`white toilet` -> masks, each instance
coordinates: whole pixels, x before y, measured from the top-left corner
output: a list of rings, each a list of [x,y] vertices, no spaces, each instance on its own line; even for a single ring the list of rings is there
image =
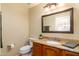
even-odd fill
[[[22,47],[21,47],[19,51],[20,55],[24,55],[29,53],[30,51],[31,53],[32,47],[32,42],[30,38],[29,43],[30,44]]]

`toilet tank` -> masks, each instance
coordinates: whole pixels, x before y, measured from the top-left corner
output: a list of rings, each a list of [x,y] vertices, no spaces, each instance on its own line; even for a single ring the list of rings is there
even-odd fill
[[[35,38],[29,38],[29,45],[33,46],[33,42],[31,41]]]

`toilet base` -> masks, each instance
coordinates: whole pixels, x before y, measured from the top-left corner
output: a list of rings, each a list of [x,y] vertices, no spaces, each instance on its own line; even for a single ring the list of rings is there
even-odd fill
[[[23,54],[18,55],[20,56],[32,56],[32,52],[30,50],[30,52]]]

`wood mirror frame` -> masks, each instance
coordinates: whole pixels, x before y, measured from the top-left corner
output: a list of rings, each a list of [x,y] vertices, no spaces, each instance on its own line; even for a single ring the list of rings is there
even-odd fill
[[[42,25],[41,23],[42,27],[42,33],[74,33],[74,28],[73,24],[74,26],[73,21],[73,16],[74,18],[73,13],[73,8],[71,8],[61,11],[53,13],[47,15],[43,15],[41,18],[41,21]],[[68,11],[72,11],[70,13],[70,31],[44,31],[43,28],[43,17],[49,16],[61,13],[66,12]]]

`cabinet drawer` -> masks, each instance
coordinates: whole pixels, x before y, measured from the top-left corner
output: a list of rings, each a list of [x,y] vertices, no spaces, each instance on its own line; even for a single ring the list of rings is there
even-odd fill
[[[60,49],[59,49],[52,47],[47,46],[43,46],[43,55],[46,56],[59,56]]]
[[[77,53],[72,52],[63,50],[62,52],[63,56],[79,56],[79,54]]]
[[[42,45],[34,42],[33,44],[32,53],[33,56],[42,56]]]

